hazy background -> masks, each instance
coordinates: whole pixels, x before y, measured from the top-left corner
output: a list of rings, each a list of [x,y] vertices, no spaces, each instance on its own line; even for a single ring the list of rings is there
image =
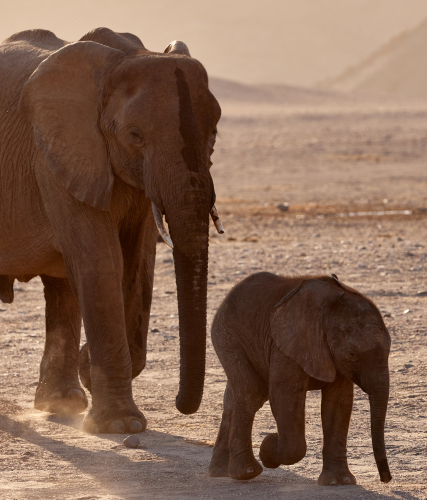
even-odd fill
[[[351,66],[357,65],[398,35],[407,30],[411,31],[427,17],[427,0],[264,0],[260,1],[232,0],[201,1],[197,0],[157,0],[153,1],[127,0],[116,1],[108,0],[37,0],[1,0],[0,39],[4,39],[17,31],[33,28],[51,29],[59,37],[70,41],[79,39],[86,32],[96,27],[105,26],[117,31],[129,31],[139,36],[148,49],[161,51],[174,39],[181,39],[189,45],[192,55],[202,61],[211,75],[248,83],[279,83],[308,86],[327,81],[327,85],[341,86],[339,82],[331,82]],[[346,79],[342,87],[351,90],[355,87],[354,78],[349,83]]]

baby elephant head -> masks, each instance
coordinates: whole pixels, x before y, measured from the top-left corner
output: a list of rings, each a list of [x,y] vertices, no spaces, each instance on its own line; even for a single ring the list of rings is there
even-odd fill
[[[304,279],[276,305],[271,314],[270,324],[273,338],[280,351],[294,360],[313,378],[329,383],[334,381],[337,371],[350,379],[369,395],[371,414],[371,430],[373,449],[381,481],[389,482],[391,477],[386,456],[384,437],[384,428],[389,392],[389,380],[388,359],[390,348],[390,337],[379,311],[371,301],[356,291],[344,285],[334,278],[323,277],[318,279]]]

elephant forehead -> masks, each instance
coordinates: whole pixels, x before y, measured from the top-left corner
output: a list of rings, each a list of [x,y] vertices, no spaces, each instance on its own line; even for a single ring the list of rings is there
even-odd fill
[[[181,128],[185,125],[201,131],[205,128],[207,133],[211,134],[213,128],[220,117],[221,110],[216,100],[210,92],[206,80],[203,76],[205,71],[201,64],[188,58],[178,56],[160,57],[145,56],[141,58],[134,58],[126,61],[117,68],[111,82],[110,108],[121,122],[132,120],[137,122],[140,120],[145,121],[145,127],[156,129],[160,124],[162,131]]]
[[[144,55],[146,56],[126,59],[117,69],[115,79],[120,80],[126,83],[128,88],[128,92],[136,92],[143,85],[162,92],[173,89],[175,80],[174,76],[177,68],[181,70],[194,93],[201,93],[206,92],[208,85],[208,80],[206,72],[202,64],[195,60],[182,56],[158,55]]]

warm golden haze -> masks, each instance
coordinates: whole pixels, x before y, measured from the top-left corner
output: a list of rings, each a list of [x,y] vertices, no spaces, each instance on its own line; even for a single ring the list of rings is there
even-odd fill
[[[40,28],[52,30],[59,38],[71,41],[80,39],[85,33],[97,27],[104,26],[119,32],[128,32],[136,34],[149,50],[160,51],[173,39],[184,40],[191,48],[191,54],[203,62],[210,75],[250,83],[281,83],[310,86],[322,80],[338,76],[349,66],[358,63],[402,31],[411,29],[427,16],[427,2],[423,0],[266,0],[262,1],[226,0],[209,1],[187,0],[159,0],[153,1],[123,0],[119,2],[108,0],[85,1],[41,0],[36,3],[29,0],[3,1],[0,22],[0,40],[4,39],[16,32],[27,29]]]

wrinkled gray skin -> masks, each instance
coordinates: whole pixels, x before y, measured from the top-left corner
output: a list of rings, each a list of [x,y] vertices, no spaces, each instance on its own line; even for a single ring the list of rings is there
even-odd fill
[[[223,415],[209,470],[211,477],[227,476],[242,480],[254,478],[262,472],[262,467],[254,457],[251,438],[252,426],[255,414],[268,398],[279,432],[266,435],[260,447],[260,457],[265,467],[275,468],[282,464],[289,465],[299,461],[306,455],[305,424],[305,405],[306,391],[322,389],[323,469],[318,481],[319,485],[356,485],[356,479],[349,469],[347,461],[347,438],[353,403],[353,383],[357,385],[369,395],[371,411],[371,429],[373,449],[381,480],[386,483],[391,480],[384,443],[384,428],[389,392],[388,358],[390,347],[390,337],[378,310],[370,300],[330,276],[285,278],[268,273],[258,273],[246,279],[232,289],[217,312],[212,327],[213,344],[228,378],[224,399]]]
[[[178,299],[181,347],[181,375],[177,406],[182,413],[196,412],[202,398],[205,360],[209,212],[216,198],[209,169],[220,111],[219,105],[209,90],[206,72],[201,64],[192,58],[185,44],[175,41],[162,53],[148,52],[136,36],[101,28],[88,33],[77,43],[67,43],[46,30],[29,30],[12,36],[0,45],[0,299],[7,303],[13,302],[13,280],[27,281],[40,275],[44,285],[46,302],[46,343],[35,400],[35,408],[45,411],[75,413],[85,410],[88,403],[78,379],[78,364],[82,383],[92,392],[92,407],[84,421],[84,429],[90,432],[138,432],[145,429],[146,420],[133,401],[131,381],[144,369],[146,357],[146,343],[151,303],[157,231],[152,209],[152,203],[165,215],[173,242]],[[79,354],[80,328],[83,317],[88,343]]]

